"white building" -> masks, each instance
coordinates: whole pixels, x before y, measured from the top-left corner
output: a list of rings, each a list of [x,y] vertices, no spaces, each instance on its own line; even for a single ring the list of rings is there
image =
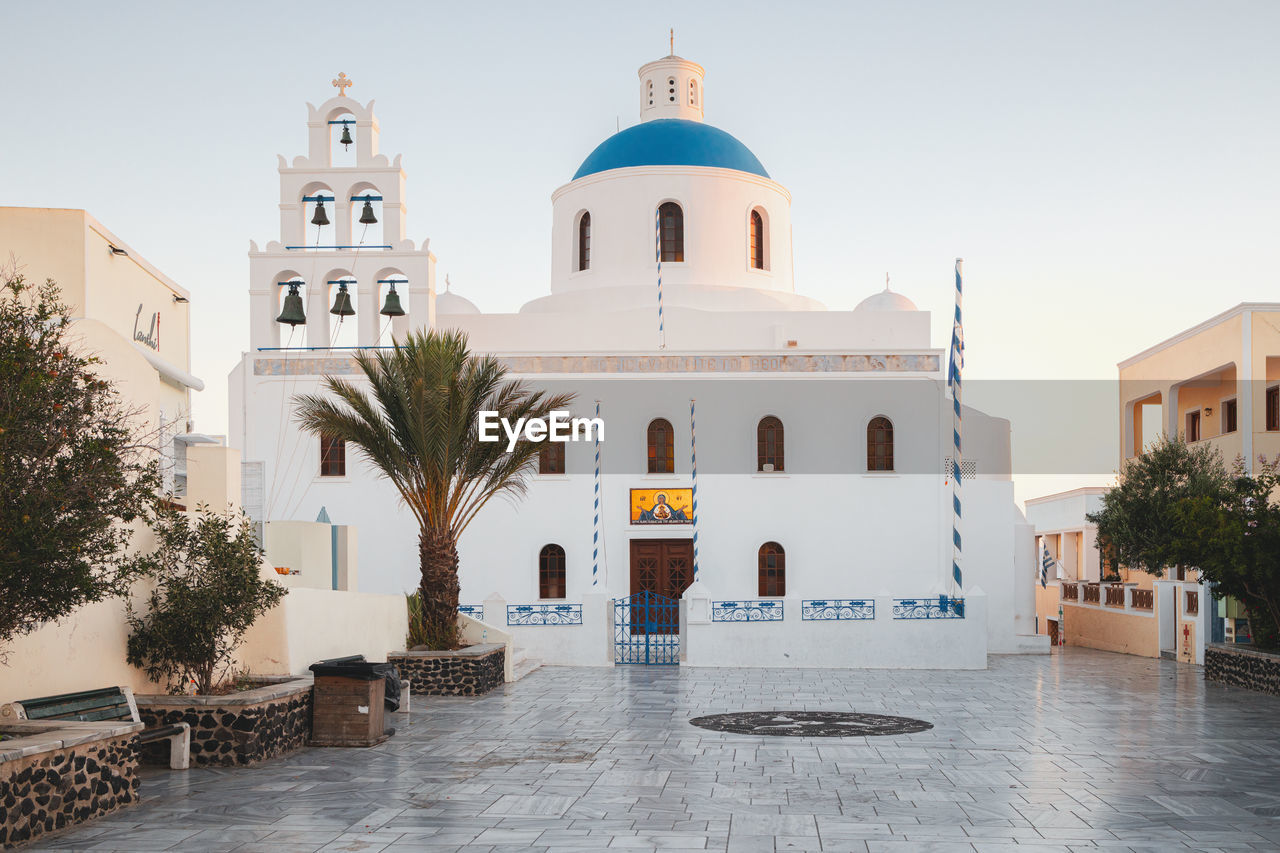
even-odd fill
[[[436,293],[433,256],[404,238],[403,171],[376,153],[377,123],[369,108],[341,95],[310,111],[310,155],[281,166],[282,239],[251,251],[252,347],[231,375],[232,441],[261,466],[264,518],[312,520],[323,507],[336,523],[358,525],[364,589],[406,591],[418,584],[416,528],[390,487],[357,457],[301,433],[290,417],[293,396],[316,391],[322,375],[356,371],[328,309],[342,280],[354,294],[356,347],[390,343],[378,312],[390,280],[399,280],[407,314],[390,322],[394,333],[430,325],[465,330],[475,351],[493,353],[537,387],[576,393],[573,415],[602,415],[600,545],[594,548],[595,447],[573,442],[547,456],[524,501],[491,503],[460,541],[462,601],[549,663],[607,664],[657,658],[697,665],[982,667],[991,653],[1045,650],[1035,633],[1033,533],[1013,503],[1008,422],[965,409],[964,589],[952,586],[951,405],[945,385],[946,353],[930,345],[930,316],[887,288],[848,311],[832,311],[795,291],[789,193],[739,140],[703,122],[703,68],[673,55],[640,68],[640,122],[602,142],[553,196],[551,292],[530,281],[530,301],[514,314],[484,314],[459,293]],[[383,237],[359,240],[350,225],[365,195],[381,200]],[[305,336],[277,322],[290,281],[305,295]],[[646,593],[685,604],[642,611],[673,624],[640,628],[641,610],[626,610],[629,595]],[[693,563],[691,407],[697,400],[697,580]],[[354,165],[330,165],[342,129],[354,127]],[[309,226],[321,197],[337,226]],[[950,282],[946,261],[940,261],[939,287]],[[660,492],[673,513],[653,509]],[[962,609],[938,599],[961,594]]]

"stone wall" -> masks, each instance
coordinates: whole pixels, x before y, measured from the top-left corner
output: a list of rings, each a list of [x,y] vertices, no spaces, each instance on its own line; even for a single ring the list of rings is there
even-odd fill
[[[311,680],[295,680],[226,696],[136,696],[139,717],[150,727],[186,722],[191,726],[191,764],[203,766],[249,765],[269,759],[305,745],[311,736],[312,686]],[[142,762],[168,766],[169,741],[158,741],[142,747]]]
[[[1206,680],[1280,696],[1280,654],[1269,653],[1238,645],[1226,644],[1210,644],[1205,647],[1204,676]]]
[[[505,644],[482,644],[455,651],[435,651],[407,652],[388,656],[388,661],[399,667],[402,678],[410,681],[412,694],[447,696],[473,696],[485,694],[504,682]]]
[[[4,751],[9,741],[0,742],[0,848],[6,849],[83,822],[137,802],[139,785],[137,775],[136,734],[129,733],[5,760]]]

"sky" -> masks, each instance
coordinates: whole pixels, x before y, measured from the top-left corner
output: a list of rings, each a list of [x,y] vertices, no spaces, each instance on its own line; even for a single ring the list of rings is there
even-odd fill
[[[892,275],[893,287],[933,314],[933,343],[945,349],[950,333],[953,258],[964,256],[967,380],[1114,380],[1116,362],[1242,301],[1280,301],[1280,50],[1280,4],[1273,0],[1044,2],[695,2],[661,5],[559,3],[130,3],[22,3],[4,12],[6,114],[0,134],[0,205],[84,208],[192,294],[192,370],[208,384],[193,403],[197,431],[226,432],[226,377],[248,344],[248,244],[278,239],[277,155],[304,154],[306,103],[326,100],[339,70],[352,77],[351,97],[377,100],[383,154],[401,154],[408,177],[408,237],[431,240],[439,276],[486,311],[511,311],[549,289],[551,194],[605,136],[639,121],[637,67],[668,52],[668,28],[675,28],[676,52],[705,66],[706,119],[742,139],[792,195],[796,289],[836,309],[850,309]],[[1015,447],[1045,440],[1034,416],[1014,420]]]

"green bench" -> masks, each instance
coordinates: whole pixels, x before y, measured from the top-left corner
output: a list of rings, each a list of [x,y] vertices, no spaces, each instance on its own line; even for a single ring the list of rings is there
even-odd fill
[[[0,708],[0,719],[99,721],[122,720],[141,722],[132,690],[128,687],[112,687],[94,690],[29,699],[11,703]],[[148,743],[164,739],[170,740],[170,768],[175,769],[188,769],[190,758],[190,727],[187,722],[144,729],[139,736],[139,743]]]

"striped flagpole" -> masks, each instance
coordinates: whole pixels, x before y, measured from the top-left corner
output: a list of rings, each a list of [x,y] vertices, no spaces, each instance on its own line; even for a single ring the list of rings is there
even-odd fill
[[[596,427],[594,433],[595,466],[594,473],[594,508],[592,587],[598,586],[599,568],[599,546],[601,521],[600,516],[601,470],[600,459],[600,432],[599,428],[600,412],[600,402],[596,399],[595,404]]]
[[[957,258],[955,264],[955,312],[951,345],[951,362],[948,381],[952,391],[953,403],[953,457],[952,474],[953,496],[953,561],[952,576],[954,584],[954,596],[959,597],[963,591],[963,577],[960,565],[962,554],[961,524],[962,518],[962,407],[961,378],[964,346],[962,319],[962,259]]]
[[[696,432],[695,399],[690,399],[691,447],[692,471],[692,501],[691,512],[693,559],[693,582],[697,584],[699,567],[698,556],[698,531],[697,527],[698,509],[696,450]]]
[[[665,335],[662,292],[661,255],[661,213],[659,208],[655,213],[655,248],[657,268],[657,287],[659,334],[659,349],[665,349]]]

